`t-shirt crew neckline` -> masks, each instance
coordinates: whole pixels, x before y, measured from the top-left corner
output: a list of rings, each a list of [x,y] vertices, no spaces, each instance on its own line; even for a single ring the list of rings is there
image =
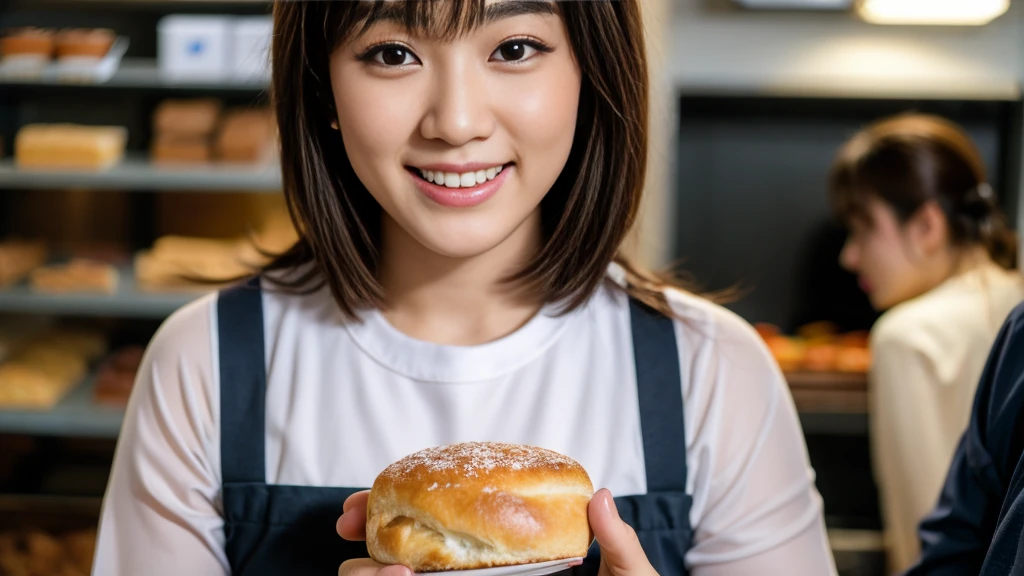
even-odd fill
[[[465,384],[490,381],[513,372],[537,358],[552,346],[587,305],[567,314],[558,315],[556,306],[544,307],[520,328],[501,338],[481,345],[463,346],[436,344],[411,337],[393,327],[379,310],[365,310],[359,314],[359,321],[345,323],[346,329],[357,346],[372,359],[390,371],[415,380],[433,383]]]

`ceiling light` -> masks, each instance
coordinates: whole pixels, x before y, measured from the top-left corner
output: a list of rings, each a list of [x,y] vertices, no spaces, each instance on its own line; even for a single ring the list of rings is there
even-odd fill
[[[857,6],[857,12],[865,21],[877,24],[932,25],[984,25],[1005,13],[1009,9],[1010,0],[861,0]]]

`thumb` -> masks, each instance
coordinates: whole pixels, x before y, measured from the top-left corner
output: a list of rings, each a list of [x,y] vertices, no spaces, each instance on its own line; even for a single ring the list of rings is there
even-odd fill
[[[611,576],[634,576],[639,575],[656,576],[656,573],[645,555],[635,531],[620,518],[611,493],[605,488],[596,493],[589,504],[588,513],[591,526],[601,550],[601,574]]]

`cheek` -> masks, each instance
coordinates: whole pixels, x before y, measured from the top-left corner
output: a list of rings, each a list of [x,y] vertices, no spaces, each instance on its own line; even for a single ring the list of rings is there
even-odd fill
[[[415,112],[410,104],[409,90],[398,90],[391,86],[386,87],[381,83],[366,80],[347,82],[343,75],[334,80],[334,91],[339,127],[347,155],[357,175],[372,191],[374,183],[381,181],[395,173],[409,135],[416,126]]]
[[[550,185],[556,179],[567,159],[572,146],[578,111],[580,86],[577,72],[572,68],[559,67],[545,72],[544,76],[529,82],[518,83],[515,89],[505,91],[501,96],[504,123],[512,135],[519,155],[524,158],[524,177],[539,178],[542,173]]]

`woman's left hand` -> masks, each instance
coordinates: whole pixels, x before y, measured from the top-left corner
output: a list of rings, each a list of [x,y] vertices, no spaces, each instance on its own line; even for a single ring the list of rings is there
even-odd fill
[[[658,576],[643,550],[635,531],[619,517],[612,495],[607,489],[602,489],[595,494],[589,504],[588,512],[590,524],[601,550],[601,559],[599,576]]]

